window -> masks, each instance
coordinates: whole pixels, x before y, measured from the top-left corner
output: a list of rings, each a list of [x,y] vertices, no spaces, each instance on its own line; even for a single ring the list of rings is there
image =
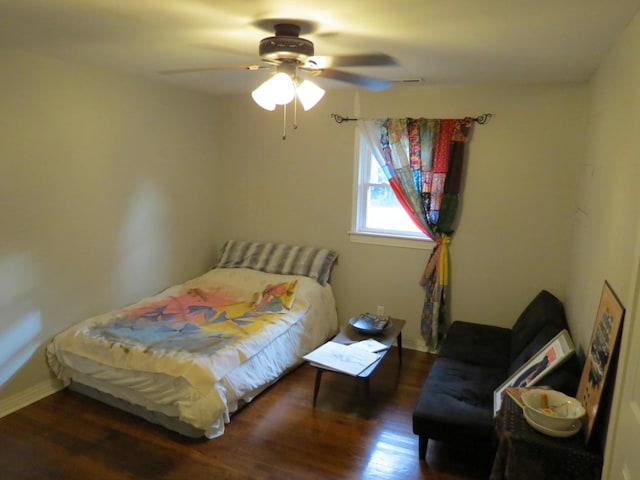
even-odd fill
[[[391,188],[382,169],[370,149],[365,140],[361,138],[358,157],[356,161],[356,180],[353,222],[352,240],[370,243],[397,244],[408,245],[403,242],[392,241],[406,239],[414,242],[417,248],[429,248],[424,241],[429,239],[415,224],[399,202]],[[384,237],[388,240],[380,240]]]

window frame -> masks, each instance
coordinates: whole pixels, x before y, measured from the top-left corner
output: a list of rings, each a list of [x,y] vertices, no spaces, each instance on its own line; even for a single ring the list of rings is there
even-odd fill
[[[369,182],[372,163],[377,162],[372,151],[363,139],[361,130],[356,127],[356,145],[354,159],[354,176],[352,216],[351,229],[349,233],[350,242],[421,249],[433,249],[435,243],[424,234],[401,231],[395,231],[366,227],[365,223],[369,196],[369,187],[380,185],[386,185],[390,187],[388,183],[380,184]]]

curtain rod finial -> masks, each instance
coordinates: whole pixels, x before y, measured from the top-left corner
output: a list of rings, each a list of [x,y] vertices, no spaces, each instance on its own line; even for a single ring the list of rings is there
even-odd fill
[[[357,121],[358,119],[359,118],[344,117],[338,114],[332,113],[331,116],[336,122],[336,123],[340,124],[344,122]]]
[[[480,115],[474,119],[475,122],[482,125],[485,124],[492,118],[492,114],[490,113],[486,113],[481,115]]]

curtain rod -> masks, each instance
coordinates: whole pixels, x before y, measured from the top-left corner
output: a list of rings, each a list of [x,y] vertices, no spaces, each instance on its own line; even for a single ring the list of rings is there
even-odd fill
[[[331,117],[339,124],[346,122],[361,120],[356,117],[344,117],[338,114],[332,113]],[[492,113],[485,113],[471,119],[477,123],[482,125],[487,123],[492,117]]]

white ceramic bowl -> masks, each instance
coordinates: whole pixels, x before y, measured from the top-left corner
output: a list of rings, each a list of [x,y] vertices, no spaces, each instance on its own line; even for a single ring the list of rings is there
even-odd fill
[[[522,399],[525,406],[526,412],[530,419],[536,423],[546,428],[557,431],[564,431],[574,429],[577,421],[585,415],[585,410],[581,403],[576,399],[558,391],[542,389],[532,389],[522,393]]]

